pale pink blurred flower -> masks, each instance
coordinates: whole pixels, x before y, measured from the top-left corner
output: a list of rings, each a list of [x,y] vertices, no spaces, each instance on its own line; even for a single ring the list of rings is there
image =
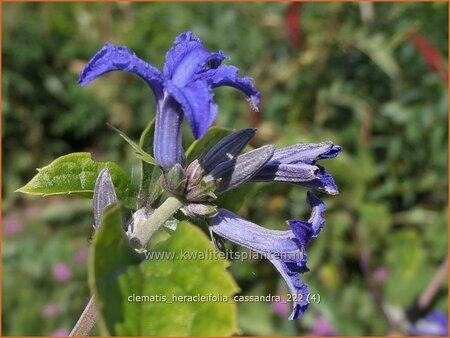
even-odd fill
[[[41,312],[42,317],[47,318],[53,317],[59,313],[60,313],[61,310],[59,305],[55,303],[50,303],[45,305]]]
[[[278,316],[283,317],[287,316],[290,312],[291,311],[289,302],[287,300],[287,296],[285,295],[277,295],[282,299],[279,301],[274,301],[272,304],[273,311],[278,315]]]
[[[3,219],[2,224],[3,233],[7,235],[16,235],[22,232],[24,227],[23,223],[14,218],[10,216],[8,216]]]
[[[59,282],[65,282],[69,280],[71,278],[72,274],[71,270],[67,265],[62,263],[59,263],[54,266],[52,270],[52,274],[55,280]]]
[[[386,281],[389,276],[389,272],[388,268],[384,267],[377,267],[372,273],[372,277],[375,282],[379,284],[381,284]]]
[[[333,336],[337,335],[337,333],[335,329],[328,320],[323,317],[318,317],[315,321],[313,325],[312,330],[306,335],[311,336]]]
[[[60,328],[53,331],[52,336],[62,337],[69,336],[69,334],[70,334],[68,330],[61,328]]]
[[[79,265],[83,265],[87,262],[88,256],[88,251],[85,249],[80,249],[76,251],[73,258],[76,264]]]
[[[39,208],[38,208],[34,206],[28,206],[25,210],[25,214],[28,219],[31,219],[36,217],[39,213]]]

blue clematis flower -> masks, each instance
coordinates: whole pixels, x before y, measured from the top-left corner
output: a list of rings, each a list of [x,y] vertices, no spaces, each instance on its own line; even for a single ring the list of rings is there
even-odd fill
[[[307,199],[312,209],[311,216],[308,221],[298,220],[291,220],[287,221],[291,229],[284,231],[267,229],[245,220],[225,209],[219,209],[218,213],[210,222],[210,228],[216,234],[240,245],[266,256],[279,272],[286,282],[292,295],[293,305],[293,310],[290,319],[296,319],[300,318],[308,307],[308,288],[300,279],[300,274],[309,271],[306,265],[307,261],[306,248],[308,243],[312,238],[317,236],[322,228],[325,221],[322,214],[325,210],[324,203],[316,196],[312,192],[308,192]]]
[[[301,143],[275,150],[274,154],[270,160],[266,164],[249,182],[285,182],[323,191],[332,195],[338,194],[338,190],[332,176],[326,172],[322,166],[316,165],[317,160],[335,158],[342,149],[330,141],[314,144]]]
[[[213,99],[212,89],[222,86],[229,86],[237,88],[246,94],[252,110],[256,110],[259,103],[259,92],[254,88],[251,78],[238,76],[238,70],[235,66],[222,65],[223,61],[229,58],[222,51],[211,53],[204,48],[202,41],[190,32],[184,32],[177,37],[172,47],[167,53],[162,73],[156,68],[142,60],[126,47],[122,46],[115,46],[107,43],[98,51],[81,72],[79,80],[79,85],[85,85],[101,75],[111,71],[120,70],[138,75],[148,84],[153,91],[157,102],[154,149],[154,156],[159,165],[165,168],[172,168],[176,163],[183,164],[185,160],[181,142],[181,129],[183,117],[186,117],[195,138],[201,138],[212,124],[217,113],[217,106]]]
[[[287,182],[304,186],[332,194],[339,193],[331,175],[325,172],[324,168],[316,165],[317,160],[335,158],[342,149],[331,142],[312,144],[302,143],[276,150],[273,145],[267,145],[240,155],[241,152],[255,134],[256,130],[251,128],[237,131],[224,138],[203,156],[189,165],[185,170],[179,165],[172,168],[163,182],[165,189],[173,194],[182,196],[187,201],[184,210],[189,217],[209,217],[210,228],[212,232],[222,237],[266,256],[284,278],[290,290],[294,304],[290,319],[301,318],[308,305],[308,288],[300,279],[300,274],[308,271],[307,264],[306,247],[310,240],[318,235],[324,224],[323,214],[326,205],[312,192],[308,192],[307,199],[312,209],[311,217],[308,221],[298,220],[289,220],[290,231],[278,231],[266,229],[245,220],[225,209],[218,209],[212,202],[218,194],[234,189],[243,184],[262,181]]]

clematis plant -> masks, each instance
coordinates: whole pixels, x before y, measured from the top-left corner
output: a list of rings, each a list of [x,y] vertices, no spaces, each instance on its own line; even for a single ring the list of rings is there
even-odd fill
[[[187,218],[204,219],[211,233],[263,255],[271,262],[286,282],[292,295],[293,307],[290,319],[300,319],[309,305],[308,289],[299,276],[308,271],[306,250],[309,242],[318,235],[324,224],[325,205],[312,190],[337,195],[338,190],[332,176],[316,162],[336,157],[342,149],[330,141],[315,144],[301,143],[282,148],[267,145],[245,152],[251,139],[255,136],[256,129],[248,128],[233,132],[212,144],[208,144],[199,157],[188,161],[181,144],[181,123],[186,116],[194,138],[204,138],[217,115],[217,106],[213,99],[212,89],[221,86],[235,87],[245,93],[253,110],[258,109],[259,94],[249,77],[238,77],[238,68],[221,63],[228,58],[222,51],[211,53],[206,50],[201,40],[189,32],[179,34],[166,56],[166,60],[162,73],[156,68],[143,61],[126,47],[105,44],[87,64],[80,75],[79,83],[84,86],[99,76],[111,71],[120,70],[138,75],[150,86],[156,99],[156,114],[153,148],[154,157],[136,145],[142,161],[160,168],[159,183],[165,194],[135,211],[124,227],[123,234],[136,254],[152,249],[147,245],[159,229],[171,219],[176,218],[180,209]],[[308,188],[307,201],[311,209],[311,215],[308,220],[287,220],[288,230],[270,230],[246,220],[219,205],[217,199],[219,195],[242,186],[258,182],[284,182]],[[107,232],[103,225],[109,210],[122,199],[125,183],[114,166],[104,164],[95,166],[95,179],[91,181],[95,227],[98,232]],[[89,332],[90,326],[85,324],[86,330],[74,331],[78,334]],[[21,191],[30,192],[30,187],[25,186]],[[45,175],[45,167],[37,175]],[[189,248],[189,240],[182,245]]]

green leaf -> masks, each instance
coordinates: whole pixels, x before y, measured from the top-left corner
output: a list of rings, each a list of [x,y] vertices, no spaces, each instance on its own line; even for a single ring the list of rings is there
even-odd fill
[[[123,302],[121,298],[115,295],[120,295],[120,290],[118,282],[118,276],[126,268],[131,265],[140,263],[140,259],[137,254],[130,246],[127,238],[123,230],[121,213],[119,203],[108,207],[102,215],[101,224],[98,231],[96,232],[90,254],[89,267],[89,282],[92,293],[96,296],[97,306],[102,314],[100,322],[100,329],[105,335],[109,335],[108,329],[114,326],[115,323],[123,320]],[[103,301],[108,298],[107,302]]]
[[[100,294],[102,304],[104,309],[114,309],[103,313],[108,330],[103,332],[115,335],[153,335],[157,336],[216,335],[229,335],[237,331],[236,316],[236,306],[232,301],[232,296],[238,289],[234,280],[226,270],[229,261],[216,258],[208,259],[181,259],[182,251],[194,254],[202,254],[216,252],[210,241],[200,229],[187,222],[181,222],[174,233],[168,240],[158,243],[154,250],[150,252],[153,256],[136,266],[131,266],[122,273],[117,276],[118,286],[114,288],[114,292],[104,292]],[[174,297],[203,296],[210,295],[219,298],[214,301],[198,301],[186,299],[182,301],[174,301]],[[148,300],[136,301],[136,296],[146,296]],[[112,277],[111,282],[117,285],[116,277]],[[114,250],[114,246],[112,242],[109,249]],[[115,321],[118,317],[123,320]],[[103,264],[116,264],[111,262]],[[119,305],[116,300],[121,300]]]
[[[91,153],[83,152],[61,156],[48,165],[38,170],[38,174],[33,177],[28,183],[16,191],[28,194],[45,196],[52,195],[73,194],[85,197],[92,198],[95,184],[99,171],[105,168],[109,169],[116,192],[120,201],[122,201],[129,209],[135,209],[135,195],[130,180],[125,172],[116,164],[112,162],[97,162],[91,159]]]
[[[235,130],[213,126],[208,131],[202,138],[193,142],[189,147],[186,152],[186,156],[188,163],[192,162],[210,149],[222,139],[232,133]]]
[[[142,207],[146,201],[148,196],[150,196],[150,204],[154,202],[161,195],[163,191],[159,180],[161,173],[161,171],[159,167],[142,160],[141,163],[141,181],[140,185],[141,203],[140,207]],[[147,126],[141,135],[139,145],[143,150],[145,152],[153,155],[153,147],[155,124],[155,119],[153,119]]]
[[[110,127],[118,133],[135,151],[139,159],[153,165],[157,165],[157,164],[154,158],[149,154],[142,149],[138,144],[133,141],[126,135],[121,131],[113,126],[109,124],[107,125]]]

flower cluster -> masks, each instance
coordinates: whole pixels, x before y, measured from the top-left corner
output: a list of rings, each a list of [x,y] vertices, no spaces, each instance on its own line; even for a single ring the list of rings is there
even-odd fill
[[[182,202],[185,214],[192,217],[203,217],[208,220],[212,233],[266,256],[285,280],[295,301],[290,319],[300,318],[307,307],[307,287],[300,279],[300,274],[308,271],[306,247],[310,240],[318,235],[324,224],[325,205],[314,193],[308,191],[307,200],[312,210],[309,220],[287,220],[290,230],[280,231],[267,229],[243,219],[233,213],[214,204],[217,195],[245,184],[256,182],[285,182],[337,195],[338,190],[332,176],[321,166],[315,163],[320,160],[334,158],[342,149],[329,141],[316,144],[301,143],[278,149],[271,144],[240,154],[256,133],[256,129],[243,129],[228,135],[202,156],[187,165],[181,144],[181,123],[185,116],[195,137],[200,139],[212,124],[217,112],[217,106],[213,100],[212,89],[224,85],[234,87],[246,93],[252,109],[256,109],[259,102],[259,93],[254,87],[250,78],[240,78],[236,67],[221,64],[227,58],[222,51],[211,53],[205,49],[201,40],[189,32],[180,34],[167,54],[163,72],[141,60],[127,48],[106,44],[89,62],[81,74],[79,84],[85,85],[98,76],[110,71],[119,70],[133,73],[143,78],[152,89],[157,101],[154,152],[156,161],[163,171],[161,182],[163,188]],[[106,168],[99,174],[94,195],[94,207],[95,223],[98,228],[101,214],[106,206],[117,200],[109,173]],[[133,237],[133,223],[141,217],[142,210],[137,210],[126,234]]]

